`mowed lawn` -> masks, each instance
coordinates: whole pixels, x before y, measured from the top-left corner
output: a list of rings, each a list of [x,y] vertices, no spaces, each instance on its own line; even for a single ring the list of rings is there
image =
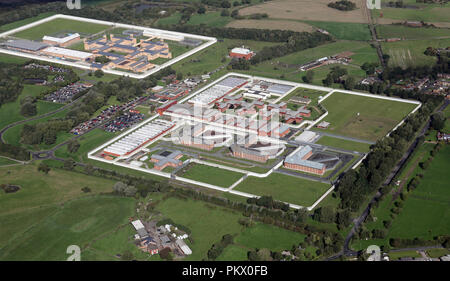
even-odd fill
[[[301,178],[286,175],[278,173],[274,173],[264,178],[259,178],[250,176],[233,189],[235,190],[249,193],[261,196],[265,195],[267,196],[271,196],[276,200],[296,204],[303,206],[311,206],[326,190],[330,188],[329,184],[313,181],[306,180]]]
[[[59,34],[60,33],[75,33],[77,32],[81,34],[79,35],[94,34],[109,28],[109,26],[107,25],[96,24],[73,20],[59,18],[49,21],[19,32],[13,34],[12,36],[32,40],[41,40],[43,36],[48,35],[50,36]]]
[[[200,164],[190,165],[188,170],[181,175],[182,177],[202,182],[219,186],[224,187],[228,187],[241,178],[244,175],[241,173],[231,171]]]
[[[331,123],[327,131],[335,134],[368,140],[375,141],[388,133],[393,128],[409,113],[418,105],[401,102],[368,97],[354,95],[335,92],[321,103],[327,109],[329,113],[324,120]]]
[[[315,143],[319,144],[329,146],[331,147],[344,149],[352,151],[364,152],[368,152],[370,148],[370,145],[366,143],[363,143],[346,140],[332,137],[328,136],[323,136]]]

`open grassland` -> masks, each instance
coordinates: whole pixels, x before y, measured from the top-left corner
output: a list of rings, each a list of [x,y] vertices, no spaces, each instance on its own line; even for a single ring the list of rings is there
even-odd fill
[[[188,170],[181,175],[182,177],[194,180],[224,187],[228,187],[241,178],[243,174],[235,172],[200,164],[196,164],[194,165],[189,165]]]
[[[9,165],[18,164],[18,162],[5,158],[0,156],[0,166],[4,166]]]
[[[231,244],[224,249],[222,253],[216,260],[217,261],[247,261],[248,259],[248,252],[251,250],[246,248],[239,245]]]
[[[254,28],[259,29],[282,30],[290,30],[298,32],[311,32],[315,30],[311,25],[304,23],[296,21],[286,20],[278,20],[264,19],[258,20],[244,19],[242,20],[235,20],[231,22],[226,25],[227,27],[238,28]]]
[[[433,65],[436,61],[436,57],[432,56],[426,56],[424,53],[427,47],[440,48],[447,48],[450,44],[450,39],[436,39],[432,40],[415,40],[405,41],[391,42],[389,43],[385,42],[381,43],[382,47],[384,53],[390,55],[389,64],[391,67],[398,66],[405,68],[411,66],[413,67],[416,66]]]
[[[0,248],[7,245],[9,241],[17,243],[15,239],[19,237],[29,229],[57,210],[61,204],[69,200],[86,196],[80,189],[84,187],[88,187],[92,190],[90,194],[97,194],[101,192],[110,192],[114,183],[113,181],[95,177],[83,176],[82,177],[75,173],[58,169],[53,169],[46,175],[37,171],[37,164],[31,164],[8,167],[0,167],[0,184],[11,184],[20,186],[22,188],[15,193],[6,194],[1,190],[0,195]]]
[[[450,133],[450,106],[447,106],[445,110],[444,109],[444,114],[447,119],[445,123],[445,128],[444,126],[443,132]]]
[[[450,18],[448,16],[450,13],[450,3],[442,6],[438,4],[421,4],[413,2],[406,4],[411,7],[405,8],[400,8],[382,7],[382,10],[374,9],[372,11],[372,15],[376,20],[377,18],[379,23],[386,23],[398,21],[423,21],[429,23],[446,23],[450,22]],[[388,0],[383,0],[384,3],[389,2]],[[382,12],[382,17],[379,16]],[[417,8],[413,8],[413,6]]]
[[[368,21],[362,9],[360,9],[361,5],[361,1],[356,1],[357,9],[350,11],[342,11],[328,7],[327,4],[335,0],[274,0],[262,4],[256,5],[239,10],[239,15],[248,15],[256,13],[267,13],[270,18],[281,19],[307,20],[316,21],[320,21],[332,19],[337,22],[349,22],[364,23]]]
[[[20,100],[21,100],[28,96],[36,97],[41,93],[47,90],[47,86],[31,85],[24,85],[23,89],[16,101],[3,104],[0,108],[0,129],[11,123],[22,120],[27,119],[20,114]],[[37,101],[37,115],[41,115],[45,113],[53,111],[57,109],[63,105],[42,101]]]
[[[2,249],[1,260],[65,260],[69,255],[65,253],[68,245],[79,245],[82,249],[89,245],[93,240],[113,230],[119,226],[124,224],[128,224],[128,218],[133,215],[134,207],[134,201],[130,198],[99,196],[93,196],[74,200],[58,207],[54,213],[43,220],[33,228],[25,233],[18,239],[9,244]]]
[[[221,240],[224,234],[230,234],[234,235],[241,232],[242,227],[237,221],[243,216],[238,212],[209,204],[200,201],[196,201],[189,199],[182,199],[171,197],[157,204],[156,210],[162,213],[164,217],[172,219],[175,223],[183,225],[187,227],[192,231],[191,236],[195,243],[189,243],[189,247],[193,250],[193,254],[187,257],[186,260],[201,260],[206,257],[208,251],[213,244]]]
[[[227,17],[223,17],[219,14],[222,13],[218,11],[216,12],[210,12],[203,14],[197,14],[192,15],[187,23],[189,25],[193,25],[204,24],[210,27],[222,27],[228,24],[232,19],[233,18]]]
[[[265,178],[248,177],[244,181],[234,188],[234,190],[245,192],[261,196],[265,195],[268,196],[272,196],[276,200],[287,202],[304,206],[311,206],[330,186],[326,184],[286,175],[278,173],[273,173]]]
[[[393,38],[416,39],[422,39],[420,40],[446,37],[450,37],[450,29],[446,28],[416,28],[399,25],[376,25],[377,35],[381,38]]]
[[[367,43],[362,42],[346,41],[338,41],[332,43],[321,45],[317,47],[308,49],[290,54],[276,59],[281,62],[289,64],[302,64],[324,57],[329,56],[336,55],[342,52],[346,52],[348,51],[354,53],[351,57],[353,61],[351,62],[355,64],[361,65],[366,62],[377,62],[378,60],[376,50]],[[314,69],[315,72],[318,69]]]
[[[450,219],[450,210],[448,207],[450,200],[447,177],[450,155],[450,146],[444,146],[434,158],[427,170],[423,170],[418,164],[421,161],[426,160],[433,145],[425,143],[421,146],[417,152],[405,168],[400,177],[403,182],[407,182],[418,173],[425,174],[418,187],[410,192],[399,215],[393,220],[390,215],[390,211],[394,206],[391,194],[382,200],[373,213],[373,217],[377,220],[366,224],[366,228],[371,231],[373,229],[383,229],[383,221],[387,220],[392,220],[392,227],[389,228],[386,239],[374,239],[353,241],[352,248],[360,250],[372,244],[381,245],[387,245],[390,238],[410,238],[408,239],[420,238],[428,240],[432,240],[435,236],[448,234],[450,230],[450,226],[448,222]],[[406,190],[406,186],[402,187]]]
[[[39,25],[13,34],[13,36],[26,39],[35,40],[41,40],[43,36],[47,35],[51,36],[52,35],[59,34],[62,32],[69,33],[73,33],[77,32],[81,35],[87,35],[94,34],[107,29],[110,26],[72,20],[64,19],[55,19],[48,22],[43,23]]]
[[[327,131],[340,135],[375,141],[386,134],[406,116],[410,112],[418,105],[394,101],[380,99],[353,95],[336,92],[323,101],[322,105],[330,112],[324,120],[330,122],[331,124]]]
[[[327,136],[323,136],[315,143],[319,144],[329,146],[331,147],[344,149],[354,151],[364,152],[368,152],[369,150],[370,145],[365,143],[356,142],[347,140],[340,139]]]

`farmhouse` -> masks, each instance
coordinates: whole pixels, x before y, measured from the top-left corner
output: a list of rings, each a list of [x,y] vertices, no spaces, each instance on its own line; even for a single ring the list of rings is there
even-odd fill
[[[312,148],[308,145],[305,146],[302,146],[295,152],[287,157],[284,161],[284,167],[291,169],[302,171],[319,175],[323,175],[326,170],[326,165],[322,163],[306,160],[311,157],[312,153]]]
[[[248,49],[242,47],[240,48],[234,48],[230,51],[229,55],[231,58],[235,58],[239,59],[241,58],[246,60],[250,60],[253,55],[254,57],[255,53]]]

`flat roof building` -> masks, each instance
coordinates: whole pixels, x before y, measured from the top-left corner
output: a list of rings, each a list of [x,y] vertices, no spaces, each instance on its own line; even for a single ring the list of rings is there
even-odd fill
[[[20,40],[8,40],[7,42],[3,43],[3,45],[10,49],[14,49],[22,51],[31,52],[36,52],[41,50],[49,46],[49,45],[44,43],[28,40],[22,39],[18,39]]]
[[[304,146],[301,146],[293,153],[285,158],[284,163],[284,167],[291,169],[302,171],[315,174],[322,175],[326,172],[326,165],[322,163],[307,160],[312,154],[312,148],[308,145]]]

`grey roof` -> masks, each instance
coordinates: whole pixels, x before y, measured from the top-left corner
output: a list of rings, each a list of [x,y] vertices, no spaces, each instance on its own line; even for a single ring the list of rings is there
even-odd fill
[[[276,93],[283,94],[287,92],[293,88],[293,86],[286,85],[282,84],[273,84],[268,87],[267,91]]]
[[[13,48],[21,49],[31,51],[38,51],[50,45],[43,43],[29,40],[19,39],[20,40],[15,40],[9,41],[4,43],[4,45],[8,47]]]
[[[247,79],[230,76],[224,79],[217,84],[218,85],[226,86],[232,88],[236,87],[246,82],[247,80]]]
[[[322,163],[311,161],[304,159],[304,158],[308,153],[312,151],[312,148],[308,145],[306,145],[294,154],[289,156],[285,158],[285,163],[304,166],[317,169],[324,169],[322,168],[326,166]]]
[[[143,228],[139,228],[141,229],[137,229],[137,232],[141,238],[144,238],[148,236],[148,235],[147,231]]]

